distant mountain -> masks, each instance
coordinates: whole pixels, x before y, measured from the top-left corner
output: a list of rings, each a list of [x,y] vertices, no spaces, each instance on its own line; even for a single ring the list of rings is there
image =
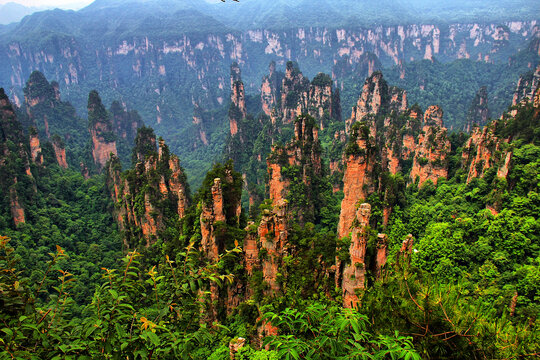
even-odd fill
[[[16,3],[10,2],[0,6],[0,24],[8,24],[20,21],[23,17],[44,9],[44,7],[27,7],[23,5]]]
[[[82,114],[86,113],[88,91],[97,90],[107,105],[116,99],[131,109],[137,109],[146,123],[154,128],[184,160],[184,166],[193,174],[208,165],[221,153],[226,135],[226,116],[230,91],[228,84],[231,63],[237,62],[242,71],[248,109],[260,95],[261,78],[267,74],[269,62],[275,62],[277,71],[282,70],[288,60],[297,61],[305,76],[312,80],[319,72],[345,77],[362,63],[366,52],[374,55],[350,86],[341,88],[343,113],[348,116],[369,69],[388,69],[401,64],[405,70],[403,86],[418,103],[429,97],[431,103],[441,103],[440,93],[449,101],[451,97],[445,88],[427,92],[414,82],[418,79],[428,81],[412,70],[431,69],[459,59],[506,65],[510,57],[539,37],[537,5],[523,0],[494,0],[487,9],[478,1],[432,5],[424,0],[381,0],[375,3],[364,0],[250,0],[209,2],[202,0],[97,0],[79,11],[47,10],[24,17],[19,23],[0,26],[0,84],[17,105],[22,102],[25,81],[34,70],[40,70],[48,79],[57,81],[64,97]],[[453,86],[451,94],[459,94],[466,111],[479,88],[490,84],[470,83],[465,90]],[[536,63],[536,56],[514,68],[507,78],[513,79],[523,70],[518,66]],[[436,65],[407,67],[408,62],[438,60]],[[459,126],[458,120],[466,117],[448,112],[449,125]],[[488,86],[490,104],[498,104],[495,92]],[[462,71],[459,78],[467,78],[467,72]],[[427,81],[427,90],[435,83]],[[439,76],[436,82],[446,84]]]
[[[39,12],[46,10],[56,8],[53,6],[43,6],[29,7],[13,2],[9,2],[5,4],[0,4],[0,33],[4,30],[2,25],[10,24],[18,22],[22,20],[26,16]],[[75,0],[74,2],[65,4],[58,7],[67,10],[77,10],[82,8],[88,4],[89,0],[81,0],[77,1]]]

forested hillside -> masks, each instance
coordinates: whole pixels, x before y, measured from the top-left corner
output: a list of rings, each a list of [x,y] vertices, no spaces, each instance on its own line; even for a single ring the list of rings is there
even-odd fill
[[[360,89],[351,112],[341,107],[340,92],[329,75],[318,74],[310,81],[295,62],[288,62],[283,73],[271,63],[257,99],[246,94],[239,64],[230,66],[229,130],[220,163],[215,163],[196,192],[191,192],[182,160],[134,113],[116,101],[108,110],[95,90],[87,96],[88,121],[82,120],[41,73],[32,74],[25,88],[26,99],[19,110],[0,90],[1,190],[4,201],[0,221],[0,283],[1,357],[6,359],[111,358],[277,359],[398,358],[406,359],[527,358],[538,356],[540,273],[538,177],[540,109],[540,68],[519,78],[504,115],[485,124],[471,115],[470,134],[451,132],[445,126],[445,107],[410,105],[408,93],[376,71],[356,85]],[[217,114],[200,110],[196,137],[204,144],[206,120]],[[481,111],[481,93],[475,101]]]

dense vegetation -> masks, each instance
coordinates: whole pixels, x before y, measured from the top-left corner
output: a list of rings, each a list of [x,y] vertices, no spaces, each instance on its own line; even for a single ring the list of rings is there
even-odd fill
[[[136,215],[146,215],[155,220],[162,214],[164,226],[146,242],[136,221],[120,231],[114,216],[120,204],[110,199],[113,188],[109,173],[86,178],[77,171],[80,160],[92,161],[85,122],[76,115],[72,106],[56,98],[53,84],[35,72],[25,90],[30,98],[43,96],[49,99],[27,114],[18,110],[18,122],[10,106],[1,107],[0,158],[0,195],[0,359],[229,359],[230,346],[246,342],[234,359],[485,359],[532,358],[540,356],[540,187],[540,111],[530,103],[520,105],[492,124],[495,135],[503,139],[502,150],[512,151],[512,163],[507,178],[498,178],[496,166],[470,181],[461,158],[468,134],[450,134],[449,178],[417,185],[409,180],[410,163],[396,174],[379,173],[379,186],[366,200],[373,210],[367,232],[367,286],[358,309],[343,309],[343,291],[334,280],[336,261],[349,262],[350,237],[337,238],[342,168],[331,174],[329,162],[338,163],[342,155],[358,155],[365,151],[354,142],[359,135],[369,139],[369,128],[361,123],[353,124],[349,143],[338,140],[346,125],[336,118],[324,117],[320,137],[294,138],[294,126],[301,120],[308,131],[318,126],[313,117],[301,114],[292,124],[273,124],[267,116],[248,116],[240,120],[241,137],[226,139],[226,108],[201,112],[199,125],[180,130],[176,145],[195,155],[185,162],[197,169],[201,185],[192,197],[186,186],[187,206],[183,219],[177,217],[178,194],[164,193],[159,186],[170,182],[172,155],[165,145],[158,150],[153,129],[142,126],[139,115],[114,102],[108,112],[94,91],[89,100],[101,106],[89,118],[89,125],[100,119],[138,124],[137,136],[124,137],[119,157],[110,161],[105,171],[117,170],[129,193],[123,195],[133,202]],[[391,83],[412,87],[411,96],[423,106],[461,82],[463,95],[443,103],[449,118],[467,110],[458,106],[488,80],[495,108],[501,110],[510,96],[506,85],[511,73],[523,70],[523,64],[505,66],[461,60],[448,64],[428,61],[406,64],[406,72],[429,78],[428,95],[415,93],[413,76],[400,80],[396,69],[390,76]],[[244,255],[248,236],[260,236],[260,223],[276,221],[275,205],[267,197],[266,156],[280,167],[290,189],[284,202],[292,215],[287,228],[287,244],[276,275],[278,290],[272,290],[261,267],[248,276]],[[204,213],[212,212],[218,189],[223,203],[223,218],[210,225],[220,252],[216,260],[208,258],[203,240]],[[64,169],[58,166],[44,123],[37,121],[48,116],[52,139],[66,140],[71,167]],[[379,232],[389,236],[389,260],[377,278],[372,270]],[[42,138],[43,164],[28,159],[27,131]],[[394,113],[389,116],[400,132],[407,122],[418,128],[421,120]],[[14,192],[25,213],[25,223],[14,224],[12,212]],[[414,251],[409,254],[399,249],[409,233],[415,238]],[[248,215],[246,190],[261,198]],[[320,74],[311,83],[321,86],[331,84],[330,77]],[[255,97],[247,98],[248,113],[260,111]],[[391,143],[399,134],[382,132],[376,135]],[[259,262],[274,256],[265,248],[258,251]],[[231,289],[237,290],[238,304],[229,307]],[[383,210],[392,207],[389,223],[383,225]],[[221,155],[226,142],[225,161],[206,168]],[[481,73],[482,81],[465,81],[473,73]],[[313,158],[322,157],[321,169],[313,168]],[[206,132],[210,146],[203,146],[200,131]],[[130,169],[128,146],[134,143]],[[268,235],[269,244],[275,239],[275,227]],[[289,163],[288,149],[298,158]],[[294,105],[295,92],[285,98]],[[179,181],[187,183],[183,169]],[[368,148],[373,155],[382,149]],[[237,207],[244,195],[243,209]],[[384,115],[374,121],[384,123]]]
[[[528,104],[500,128],[513,133],[514,163],[507,180],[497,179],[494,168],[466,185],[464,172],[458,168],[448,180],[439,179],[437,187],[428,181],[424,186],[396,187],[398,200],[389,225],[383,230],[381,219],[382,201],[376,193],[367,200],[373,205],[372,233],[367,252],[374,252],[376,232],[385,230],[390,237],[390,260],[381,280],[370,279],[360,310],[341,309],[341,295],[329,278],[319,277],[326,263],[332,263],[337,255],[333,224],[325,230],[325,218],[314,217],[315,225],[307,222],[303,228],[292,226],[290,242],[294,249],[281,271],[287,280],[280,296],[265,296],[264,283],[253,278],[254,297],[241,305],[231,314],[221,314],[217,323],[207,325],[205,311],[209,283],[223,288],[244,275],[238,264],[246,219],[224,223],[224,250],[217,263],[207,263],[199,251],[201,203],[208,202],[213,178],[228,178],[233,164],[217,165],[208,175],[182,222],[182,236],[168,244],[157,241],[154,249],[120,255],[118,234],[113,225],[102,176],[86,180],[70,170],[61,170],[49,159],[44,168],[34,167],[39,191],[27,205],[28,223],[10,230],[8,214],[3,214],[3,236],[0,243],[2,310],[2,358],[161,358],[228,359],[228,343],[249,340],[236,356],[245,359],[411,358],[501,358],[538,356],[540,272],[538,177],[540,142],[528,134],[538,127],[538,113]],[[268,350],[258,350],[257,325],[270,320],[280,331],[262,340]],[[397,255],[402,240],[408,232],[418,239],[411,259]],[[232,197],[225,202],[231,205],[239,200],[241,183],[239,179],[223,190]],[[454,139],[451,157],[459,154],[464,137]],[[498,207],[498,216],[485,209],[486,204]]]

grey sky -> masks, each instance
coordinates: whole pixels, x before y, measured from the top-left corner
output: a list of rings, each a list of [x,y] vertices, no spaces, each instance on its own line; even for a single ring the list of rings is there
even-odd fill
[[[11,2],[18,3],[25,6],[30,7],[51,7],[68,8],[72,9],[73,8],[79,8],[86,5],[90,4],[93,0],[0,0],[0,5],[7,4],[5,3]]]

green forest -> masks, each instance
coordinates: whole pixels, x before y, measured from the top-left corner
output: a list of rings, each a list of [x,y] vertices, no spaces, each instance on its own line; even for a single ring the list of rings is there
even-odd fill
[[[5,195],[0,220],[0,333],[0,359],[231,359],[370,359],[504,359],[533,358],[539,356],[540,268],[539,216],[540,115],[537,103],[525,100],[488,125],[494,159],[511,152],[511,165],[506,176],[499,176],[497,163],[476,163],[477,176],[471,178],[462,157],[470,139],[465,133],[449,134],[448,177],[421,183],[409,180],[410,163],[394,174],[381,174],[379,189],[358,200],[371,204],[371,218],[362,229],[366,243],[366,271],[365,287],[356,293],[361,302],[354,308],[343,307],[343,295],[333,268],[350,265],[351,236],[337,237],[337,222],[344,188],[332,192],[337,176],[330,174],[327,163],[341,151],[352,158],[382,152],[373,141],[393,141],[397,135],[379,134],[370,137],[369,122],[355,124],[347,145],[334,150],[330,134],[343,128],[332,121],[320,138],[307,136],[320,127],[310,115],[299,116],[269,155],[268,164],[280,165],[288,190],[284,198],[287,215],[281,215],[271,199],[260,202],[258,209],[241,208],[243,181],[232,160],[214,165],[192,197],[182,169],[171,165],[172,156],[161,138],[158,144],[152,129],[142,127],[132,139],[133,152],[122,173],[119,160],[110,160],[104,173],[84,176],[76,166],[59,167],[51,141],[42,141],[41,160],[30,158],[29,136],[40,134],[47,140],[44,130],[28,131],[21,125],[38,121],[39,109],[17,114],[2,90],[2,191]],[[121,112],[117,103],[109,111],[100,106],[88,125],[76,117],[74,128],[92,126]],[[380,270],[374,270],[380,232],[388,237],[388,260]],[[248,242],[260,236],[267,244],[259,245],[257,259],[246,260]],[[254,147],[256,153],[270,148],[264,138],[236,143],[235,147]],[[177,177],[186,197],[182,218],[175,213],[181,194],[172,192]],[[91,140],[77,151],[68,148],[68,156],[90,161],[83,153],[92,147]],[[24,223],[13,224],[14,201],[24,208]],[[392,114],[395,124],[412,122],[411,112],[399,116]],[[49,119],[66,112],[63,106],[48,107]],[[157,223],[157,230],[148,238],[142,223]],[[250,138],[254,119],[246,117],[244,130]],[[413,237],[414,251],[404,251],[404,240]],[[277,272],[269,279],[266,264],[278,264]],[[241,152],[232,154],[249,167],[249,160]],[[281,232],[287,231],[286,245],[279,251]],[[97,93],[90,93],[89,108],[95,105]],[[404,126],[396,129],[398,135],[413,131]],[[365,150],[356,144],[365,137],[367,144]],[[117,185],[121,198],[110,197]],[[391,215],[385,220],[385,209],[391,207]],[[380,127],[384,118],[374,118]],[[321,169],[315,163],[322,156]],[[297,156],[292,164],[287,156]]]
[[[80,11],[43,10],[0,28],[0,360],[169,359],[218,360],[436,360],[539,359],[540,353],[540,40],[537,4],[522,0],[432,2],[425,0],[381,1],[317,0],[235,1],[96,0]]]

